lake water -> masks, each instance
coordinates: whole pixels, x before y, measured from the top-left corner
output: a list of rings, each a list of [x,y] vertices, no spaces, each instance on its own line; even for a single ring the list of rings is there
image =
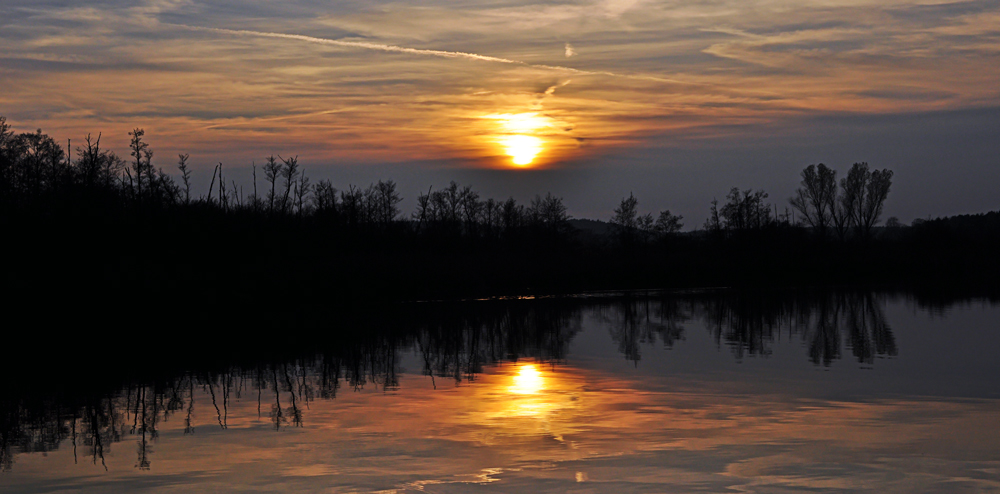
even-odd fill
[[[647,298],[491,301],[404,306],[398,327],[360,328],[346,341],[318,344],[296,357],[282,359],[238,358],[170,372],[124,373],[132,377],[57,392],[44,389],[9,391],[3,396],[1,492],[413,492],[594,493],[859,491],[864,492],[1000,492],[1000,306],[979,299],[930,303],[906,296],[865,293],[714,294]]]

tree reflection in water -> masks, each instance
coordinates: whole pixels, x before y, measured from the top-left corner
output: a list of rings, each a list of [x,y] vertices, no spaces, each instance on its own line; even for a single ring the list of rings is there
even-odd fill
[[[882,308],[890,295],[858,292],[798,292],[779,296],[756,293],[716,293],[684,296],[480,302],[401,307],[393,324],[355,328],[340,340],[325,338],[316,352],[283,357],[206,362],[173,372],[156,369],[134,369],[84,389],[64,389],[52,384],[0,390],[0,467],[11,470],[16,453],[49,452],[67,443],[73,448],[74,458],[82,457],[106,469],[105,459],[114,444],[127,440],[136,441],[136,469],[150,469],[159,425],[177,414],[183,415],[184,434],[196,433],[191,419],[199,408],[209,410],[221,430],[228,427],[230,402],[256,398],[258,417],[268,417],[274,429],[303,426],[309,404],[317,399],[335,399],[342,385],[356,391],[368,386],[389,391],[398,387],[401,351],[419,355],[423,373],[434,380],[473,381],[490,364],[529,358],[539,362],[557,363],[566,359],[568,346],[588,316],[606,326],[623,357],[639,363],[642,345],[661,343],[668,348],[685,339],[685,328],[700,319],[719,347],[726,346],[738,360],[750,355],[768,356],[775,338],[783,334],[802,339],[811,363],[827,366],[841,357],[844,344],[857,362],[872,366],[876,357],[897,355],[896,340]],[[211,397],[211,407],[194,399],[202,392]]]
[[[885,318],[883,307],[889,295],[866,292],[799,292],[780,297],[759,293],[728,293],[661,299],[621,300],[598,305],[593,309],[597,319],[607,326],[612,338],[625,358],[637,362],[641,359],[642,344],[656,344],[658,339],[667,348],[684,339],[684,324],[700,318],[719,346],[727,346],[738,360],[748,356],[768,356],[771,352],[770,344],[782,333],[800,338],[807,343],[809,360],[815,364],[829,365],[841,357],[842,338],[846,337],[848,345],[858,362],[872,364],[875,356],[895,356],[897,351],[894,336]]]
[[[768,355],[771,351],[769,346],[779,332],[785,331],[790,337],[799,337],[807,344],[809,361],[827,366],[841,357],[842,336],[846,336],[848,345],[858,362],[871,364],[875,356],[895,356],[897,352],[894,336],[882,310],[888,295],[869,292],[850,292],[822,293],[804,292],[793,296],[780,298],[763,295],[726,295],[702,300],[693,311],[701,316],[718,344],[724,344],[731,348],[736,358],[740,359],[747,355]]]

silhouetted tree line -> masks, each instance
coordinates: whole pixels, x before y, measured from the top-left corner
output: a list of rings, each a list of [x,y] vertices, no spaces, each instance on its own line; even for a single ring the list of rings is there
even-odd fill
[[[638,200],[631,192],[629,197],[623,199],[618,207],[614,209],[614,214],[610,221],[618,239],[623,246],[630,246],[636,243],[645,243],[655,238],[664,238],[677,234],[683,226],[682,216],[672,214],[669,210],[661,211],[654,221],[652,213],[640,214],[638,208]]]
[[[884,207],[892,185],[893,171],[872,169],[866,162],[854,163],[843,179],[837,181],[837,172],[824,164],[810,165],[801,171],[801,185],[784,208],[769,201],[767,191],[732,187],[723,204],[713,198],[703,229],[680,234],[683,218],[665,210],[656,215],[639,212],[639,200],[632,194],[622,200],[609,223],[620,255],[605,258],[620,271],[643,281],[645,286],[657,286],[655,279],[700,280],[691,285],[840,285],[919,286],[946,285],[951,289],[995,290],[1000,279],[1000,263],[992,252],[1000,247],[1000,212],[915,221],[908,227],[892,216],[881,226]],[[655,272],[658,276],[642,277],[642,272]]]
[[[769,194],[762,190],[732,188],[721,206],[717,198],[711,201],[709,216],[703,226],[704,231],[714,235],[726,234],[731,235],[749,231],[758,231],[777,228],[806,227],[821,237],[825,237],[832,228],[841,242],[852,235],[856,238],[869,238],[880,221],[884,205],[891,187],[892,170],[870,170],[868,163],[855,163],[848,172],[848,176],[838,184],[835,171],[822,164],[810,165],[802,171],[802,185],[788,202],[795,211],[779,210],[778,205],[767,202]],[[653,213],[639,214],[638,201],[631,193],[628,198],[623,198],[610,221],[623,244],[628,244],[676,234],[683,227],[682,216],[673,215],[669,210],[661,211],[654,221]],[[893,218],[889,226],[899,226],[898,220]],[[794,211],[799,213],[798,220],[794,215]]]
[[[71,159],[59,144],[41,132],[14,134],[4,117],[0,117],[0,184],[6,209],[41,208],[68,195],[75,203],[85,197],[110,196],[122,207],[159,208],[193,204],[209,205],[227,212],[248,212],[272,216],[313,216],[335,225],[390,227],[407,219],[399,208],[402,198],[394,181],[380,181],[365,188],[351,185],[340,191],[327,179],[312,184],[295,157],[268,156],[263,166],[263,190],[258,191],[257,166],[253,166],[253,189],[247,193],[232,179],[227,180],[221,163],[214,168],[207,194],[192,200],[188,154],[178,155],[181,186],[161,168],[153,166],[153,153],[141,128],[130,132],[130,161],[100,147],[101,136],[85,138],[85,144],[76,148],[76,159]],[[704,229],[710,231],[762,229],[779,224],[809,226],[822,235],[831,227],[842,240],[852,228],[860,236],[870,236],[879,219],[891,185],[892,170],[870,170],[867,163],[855,163],[837,188],[836,172],[823,164],[811,165],[802,171],[802,186],[789,202],[800,215],[801,221],[795,222],[786,211],[782,217],[776,205],[766,203],[767,192],[733,188],[722,206],[714,199]],[[451,182],[447,187],[418,194],[416,208],[406,222],[417,232],[499,238],[528,226],[563,234],[570,232],[568,211],[561,198],[549,194],[538,196],[525,206],[510,198],[499,201],[492,198],[483,199],[470,187]],[[655,237],[677,234],[683,226],[682,217],[665,210],[656,215],[638,213],[638,199],[630,194],[615,210],[610,222],[619,238],[626,244]]]
[[[667,210],[642,214],[636,196],[624,197],[601,234],[577,228],[560,197],[540,194],[528,203],[482,197],[470,186],[457,184],[418,193],[413,212],[401,211],[402,194],[392,180],[338,189],[329,180],[311,181],[296,157],[270,156],[253,169],[250,189],[230,177],[221,163],[215,166],[205,195],[192,190],[189,155],[178,155],[179,182],[157,165],[143,129],[131,131],[128,159],[102,147],[101,136],[89,136],[70,153],[41,131],[16,134],[0,116],[0,228],[10,233],[17,263],[4,273],[9,284],[24,285],[27,298],[61,299],[138,290],[149,295],[184,294],[196,303],[219,296],[249,301],[268,291],[284,305],[308,299],[401,299],[482,296],[501,293],[560,292],[600,289],[751,285],[969,283],[994,286],[1000,266],[989,251],[999,245],[996,222],[920,222],[905,228],[894,218],[879,226],[894,173],[856,162],[838,183],[836,172],[825,165],[811,165],[802,171],[802,186],[781,210],[763,190],[732,188],[723,204],[713,200],[703,229],[682,233],[683,218]]]
[[[418,207],[411,215],[412,222],[407,221],[399,208],[402,198],[394,181],[379,181],[364,188],[351,185],[340,191],[327,179],[313,184],[295,157],[268,156],[262,168],[263,178],[262,190],[258,190],[257,167],[253,167],[253,190],[248,192],[225,174],[222,163],[215,167],[206,195],[192,199],[188,154],[178,155],[179,184],[162,169],[153,165],[153,151],[145,140],[145,131],[137,128],[130,132],[130,161],[100,147],[101,137],[86,136],[85,145],[76,147],[76,159],[71,159],[59,144],[41,132],[14,134],[4,117],[0,117],[0,183],[4,206],[8,213],[42,209],[54,203],[61,203],[68,193],[74,202],[105,197],[120,208],[161,209],[196,204],[234,213],[250,213],[269,216],[312,216],[334,226],[391,228],[394,224],[411,223],[414,231],[450,232],[462,235],[500,237],[526,227],[564,232],[568,229],[568,216],[561,198],[550,195],[536,197],[529,205],[518,204],[512,197],[502,201],[483,199],[469,186],[461,186],[453,182],[442,190],[431,190],[417,197]]]

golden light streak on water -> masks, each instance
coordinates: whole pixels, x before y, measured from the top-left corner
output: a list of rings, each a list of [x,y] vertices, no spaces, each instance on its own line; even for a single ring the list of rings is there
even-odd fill
[[[522,395],[537,394],[543,390],[545,386],[544,378],[535,364],[522,364],[519,368],[517,374],[513,376],[513,383],[508,390],[512,393]]]

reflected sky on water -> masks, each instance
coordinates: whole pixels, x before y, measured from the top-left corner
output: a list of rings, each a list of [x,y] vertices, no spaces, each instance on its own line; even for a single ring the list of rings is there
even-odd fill
[[[397,343],[355,345],[308,361],[270,362],[218,372],[194,372],[164,381],[129,386],[80,406],[48,407],[23,399],[17,421],[5,410],[6,471],[0,474],[3,492],[101,491],[506,492],[779,492],[840,489],[876,492],[980,492],[1000,489],[1000,366],[996,361],[1000,308],[980,302],[930,310],[907,299],[866,295],[821,297],[808,302],[736,298],[626,301],[549,307],[527,300],[476,318],[457,317],[451,326],[426,319]]]

